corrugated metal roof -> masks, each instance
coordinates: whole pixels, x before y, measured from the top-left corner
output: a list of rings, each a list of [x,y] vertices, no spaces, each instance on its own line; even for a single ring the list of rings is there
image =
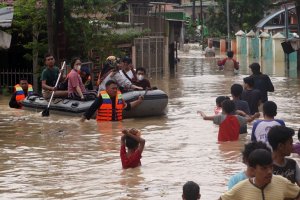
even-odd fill
[[[278,15],[284,13],[285,11],[285,9],[280,9],[282,10],[278,10],[278,11],[271,14],[260,20],[256,25],[257,28],[262,28],[272,19]],[[288,10],[291,10],[295,8],[295,6],[292,6],[288,7]]]
[[[13,15],[13,7],[5,7],[0,9],[0,27],[10,27],[12,23]]]

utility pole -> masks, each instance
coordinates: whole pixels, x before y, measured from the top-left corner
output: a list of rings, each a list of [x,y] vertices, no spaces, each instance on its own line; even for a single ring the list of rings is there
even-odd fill
[[[286,4],[284,5],[285,13],[285,33],[286,41],[287,41],[289,37],[288,33],[289,35],[289,29],[288,14],[288,9]],[[289,64],[289,54],[285,53],[285,60],[287,73],[288,75],[288,71],[290,67]]]
[[[298,34],[300,37],[300,3],[299,1],[295,1],[296,7],[297,18],[298,24]],[[297,67],[298,71],[300,71],[300,50],[298,50],[298,60],[297,58],[298,62]]]
[[[47,26],[48,42],[48,52],[52,54],[53,56],[54,52],[54,48],[53,39],[54,41],[53,32],[53,14],[52,7],[53,3],[52,0],[47,0]]]
[[[200,0],[200,8],[201,12],[200,10],[201,14],[200,18],[201,22],[201,42],[203,46],[204,34],[204,28],[203,13],[203,2],[204,1]]]
[[[230,37],[230,24],[229,9],[229,1],[231,0],[227,0],[227,30],[228,36],[227,34],[228,42],[228,50],[231,50]]]
[[[298,23],[298,35],[300,35],[300,2],[298,2],[297,1],[296,6],[297,19]]]
[[[195,41],[196,31],[196,19],[195,6],[196,8],[195,4],[195,0],[193,0],[192,9],[192,18],[191,22],[192,20],[191,29],[192,29],[191,36],[192,41],[195,42],[196,40]]]
[[[56,42],[57,52],[57,59],[60,64],[65,58],[66,60],[66,43],[64,25],[64,0],[55,0],[56,21],[57,33],[56,31],[57,44]]]
[[[194,26],[195,24],[195,17],[196,19],[195,14],[195,0],[193,0],[192,13],[192,22]]]

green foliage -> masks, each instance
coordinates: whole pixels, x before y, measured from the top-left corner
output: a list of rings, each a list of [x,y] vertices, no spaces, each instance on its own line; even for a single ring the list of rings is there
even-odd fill
[[[125,43],[131,43],[133,39],[143,34],[143,32],[135,32],[130,25],[124,24],[118,24],[114,19],[124,15],[126,12],[119,12],[118,9],[126,0],[100,0],[102,1],[94,0],[88,0],[84,1],[80,0],[65,0],[65,27],[69,45],[67,50],[70,56],[72,55],[80,55],[84,57],[88,57],[87,53],[92,49],[96,50],[101,56],[102,60],[108,56],[113,52],[117,52],[117,45]],[[127,28],[126,32],[118,34],[118,33],[114,31],[121,28]]]
[[[46,10],[40,7],[36,4],[36,0],[19,0],[15,1],[14,8],[14,16],[13,23],[11,31],[13,33],[17,33],[17,41],[19,41],[19,45],[23,46],[24,48],[32,50],[34,52],[45,52],[47,48],[47,39],[45,39],[47,33],[46,14]],[[24,57],[29,60],[32,60],[32,54],[25,54]],[[40,1],[43,3],[46,1]]]
[[[8,7],[7,6],[7,5],[3,3],[0,3],[0,8]]]
[[[264,13],[269,7],[271,3],[271,0],[230,0],[229,10],[230,16],[230,24],[231,36],[239,30],[243,30],[248,31],[255,28],[255,24],[264,17]],[[209,8],[209,18],[207,21],[207,25],[209,29],[209,33],[213,36],[219,36],[223,35],[223,36],[227,35],[227,19],[226,0],[216,0],[218,4],[218,8],[213,7]]]
[[[67,48],[67,58],[70,58],[74,56],[80,56],[84,58],[88,58],[88,52],[92,49],[98,49],[104,58],[117,48],[117,44],[127,43],[131,43],[133,39],[144,34],[143,32],[138,32],[133,30],[130,25],[121,25],[113,20],[127,13],[117,11],[126,0],[64,0],[64,25]],[[42,56],[47,50],[47,0],[41,0],[39,5],[37,7],[36,0],[20,0],[15,1],[14,10],[14,18],[11,32],[15,34],[17,33],[19,44],[33,52],[37,52]],[[115,30],[123,27],[127,28],[130,31],[120,34],[118,34]],[[24,58],[31,60],[33,54],[26,54]],[[55,12],[53,12],[53,16],[55,19]],[[54,31],[56,28],[54,23],[54,25]],[[53,0],[53,4],[56,2]]]

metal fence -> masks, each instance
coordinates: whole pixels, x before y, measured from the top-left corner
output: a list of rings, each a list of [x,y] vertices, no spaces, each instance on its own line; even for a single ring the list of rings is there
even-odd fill
[[[134,44],[136,51],[136,67],[142,67],[146,69],[149,76],[154,73],[162,73],[164,68],[163,67],[164,43],[164,39],[161,35],[157,37],[153,36],[151,37],[138,38],[134,39]]]
[[[32,68],[20,68],[22,69],[2,68],[0,66],[0,87],[3,87],[7,88],[11,91],[15,84],[19,83],[20,78],[26,78],[30,84],[33,84],[33,72]],[[92,62],[85,62],[81,65],[87,67],[91,73],[91,77],[94,83],[96,78],[98,78],[94,76],[94,66]],[[41,82],[38,80],[39,85],[37,86],[33,86],[39,90],[41,87]],[[66,76],[70,69],[69,70],[65,70],[64,75]]]
[[[5,68],[0,68],[0,87],[4,87],[9,89],[11,91],[14,85],[15,85],[18,83],[19,83],[20,78],[25,78],[27,79],[29,83],[33,83],[33,75],[32,68],[23,68],[19,69]]]
[[[166,21],[161,17],[153,16],[140,16],[136,15],[134,16],[133,17],[133,23],[138,23],[142,24],[142,28],[145,30],[146,29],[150,31],[150,33],[148,34],[153,35],[161,36],[164,34],[166,25]]]

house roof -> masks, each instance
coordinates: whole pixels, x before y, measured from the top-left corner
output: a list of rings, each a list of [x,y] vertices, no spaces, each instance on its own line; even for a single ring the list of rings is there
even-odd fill
[[[12,23],[13,15],[13,7],[5,7],[0,9],[0,27],[10,27]]]
[[[257,28],[264,28],[267,23],[272,19],[278,15],[279,15],[285,12],[285,9],[280,9],[282,10],[279,10],[267,16],[259,21],[256,25]],[[290,6],[289,8],[288,6],[288,11],[289,11],[295,8],[295,6]],[[273,25],[277,27],[279,25]]]

